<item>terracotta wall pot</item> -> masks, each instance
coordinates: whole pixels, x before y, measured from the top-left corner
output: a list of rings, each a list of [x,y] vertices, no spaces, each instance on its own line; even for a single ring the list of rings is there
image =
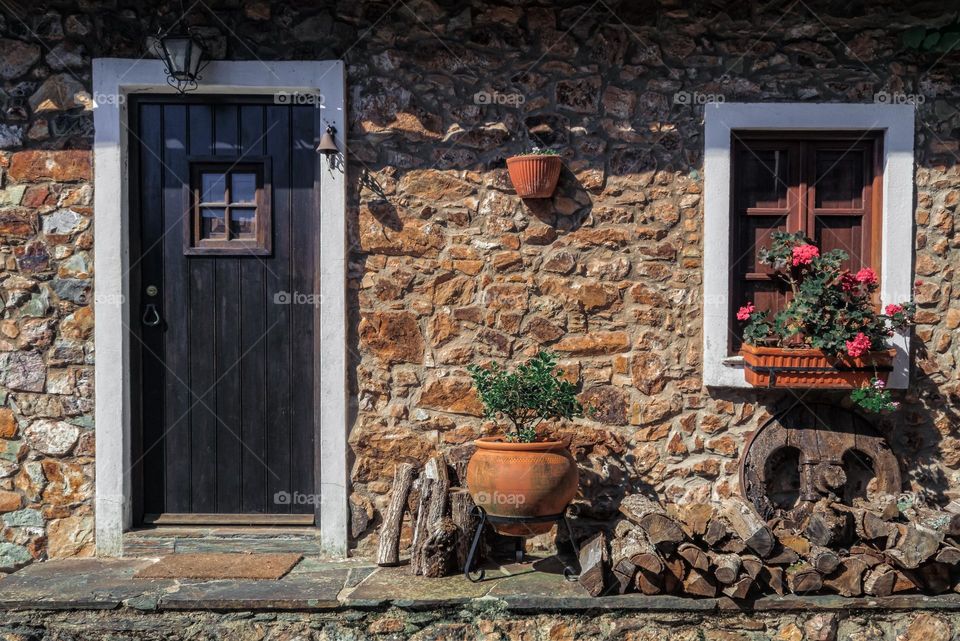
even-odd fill
[[[498,437],[486,437],[476,440],[476,449],[467,466],[467,485],[474,502],[492,516],[525,517],[545,516],[562,513],[576,494],[579,482],[578,468],[564,441],[550,441],[531,443],[509,443]],[[549,531],[553,522],[527,524],[493,525],[499,533],[514,536],[531,536]]]
[[[508,158],[506,162],[511,181],[519,197],[524,198],[549,198],[554,193],[562,166],[562,161],[559,156],[551,155],[523,155]]]
[[[856,358],[848,356],[839,357],[825,354],[822,350],[761,347],[743,344],[741,351],[745,365],[745,379],[749,384],[760,387],[839,389],[855,389],[868,384],[874,376],[886,382],[896,350],[873,351]],[[768,368],[785,368],[774,372],[768,371]],[[809,371],[812,367],[824,371]]]

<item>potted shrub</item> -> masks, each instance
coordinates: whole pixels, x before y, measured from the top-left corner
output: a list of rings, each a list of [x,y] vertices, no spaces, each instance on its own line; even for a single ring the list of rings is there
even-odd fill
[[[893,409],[885,387],[895,351],[887,347],[887,337],[910,324],[915,307],[911,302],[887,305],[882,314],[875,309],[874,296],[878,288],[878,277],[872,269],[864,268],[854,273],[841,267],[849,256],[838,248],[823,254],[800,233],[774,232],[770,248],[760,250],[760,261],[774,270],[774,277],[788,287],[788,301],[783,309],[771,318],[748,302],[737,311],[736,318],[745,323],[741,353],[744,359],[746,381],[753,385],[768,387],[855,389],[854,402],[868,410]]]
[[[534,147],[530,152],[520,155],[511,157],[506,160],[508,170],[511,181],[517,193],[520,198],[549,198],[554,193],[562,166],[562,162],[558,151]]]
[[[467,485],[475,503],[493,517],[533,518],[561,514],[576,494],[579,482],[578,469],[565,441],[553,439],[537,430],[542,421],[573,418],[582,415],[582,406],[577,400],[574,386],[562,378],[563,372],[557,368],[555,355],[541,351],[537,356],[509,371],[496,364],[485,367],[472,366],[468,368],[485,409],[485,416],[507,426],[504,435],[480,438],[476,442],[476,449],[467,466]],[[517,536],[526,536],[548,532],[554,523],[506,524],[492,522],[499,533]]]

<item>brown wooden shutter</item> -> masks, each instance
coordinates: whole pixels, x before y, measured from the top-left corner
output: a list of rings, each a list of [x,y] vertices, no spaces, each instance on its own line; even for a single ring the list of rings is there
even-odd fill
[[[786,301],[786,295],[780,285],[771,279],[769,269],[759,263],[759,249],[769,244],[771,233],[776,230],[803,231],[825,251],[840,247],[850,255],[849,266],[852,270],[871,265],[879,273],[879,231],[880,139],[876,134],[859,132],[822,134],[766,133],[734,134],[733,157],[731,268],[731,317],[741,305],[751,301],[760,309],[777,313]],[[736,353],[740,345],[740,328],[738,324],[731,338],[731,354]]]

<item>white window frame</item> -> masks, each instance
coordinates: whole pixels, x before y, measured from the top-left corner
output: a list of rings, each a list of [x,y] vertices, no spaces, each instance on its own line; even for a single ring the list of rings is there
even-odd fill
[[[96,549],[99,556],[123,556],[123,532],[132,526],[131,415],[129,272],[130,267],[128,190],[129,184],[127,97],[132,94],[168,94],[174,91],[168,84],[163,64],[156,60],[99,58],[93,61],[94,114],[95,300],[95,375],[96,477],[95,500]],[[346,347],[346,145],[340,144],[343,162],[336,170],[323,171],[320,183],[320,259],[321,271],[320,347],[322,354],[320,374],[320,432],[317,445],[322,453],[317,488],[321,496],[319,535],[322,548],[329,556],[346,557],[348,540],[348,511]],[[341,141],[346,135],[344,62],[340,61],[212,61],[204,70],[198,93],[248,95],[319,95],[324,120],[334,125]]]
[[[703,368],[704,385],[712,387],[748,388],[741,358],[728,356],[729,337],[735,321],[730,312],[731,272],[730,257],[731,225],[732,131],[810,131],[881,130],[883,134],[881,305],[911,300],[913,288],[912,259],[914,242],[913,221],[915,110],[912,105],[780,103],[712,103],[705,106],[704,209],[704,291]],[[909,331],[895,334],[891,341],[897,352],[888,384],[890,388],[905,389],[909,382]]]

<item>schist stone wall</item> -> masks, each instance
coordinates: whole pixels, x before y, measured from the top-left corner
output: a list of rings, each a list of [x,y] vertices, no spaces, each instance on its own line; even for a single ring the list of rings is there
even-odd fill
[[[960,305],[951,301],[957,280],[955,228],[959,198],[957,54],[920,54],[901,47],[900,33],[913,24],[940,25],[941,2],[816,2],[760,7],[749,3],[623,2],[405,2],[307,3],[227,0],[197,4],[188,18],[208,36],[214,57],[222,59],[346,59],[349,101],[349,277],[350,395],[356,402],[350,434],[354,533],[360,554],[372,549],[395,463],[466,443],[493,428],[482,420],[464,368],[491,359],[512,363],[546,347],[555,351],[598,415],[564,427],[583,471],[582,501],[596,517],[627,487],[650,486],[669,502],[725,496],[737,490],[737,461],[746,436],[793,396],[705,389],[701,377],[703,229],[703,101],[916,102],[916,266],[919,308],[913,383],[897,413],[875,421],[898,455],[908,485],[942,499],[959,485],[957,345]],[[0,9],[0,176],[0,294],[3,306],[0,330],[0,569],[7,571],[35,559],[93,552],[93,301],[92,118],[91,58],[142,56],[144,38],[178,18],[176,4],[125,0],[10,3]],[[522,203],[512,192],[503,159],[532,145],[559,148],[567,161],[558,191],[550,201]]]

